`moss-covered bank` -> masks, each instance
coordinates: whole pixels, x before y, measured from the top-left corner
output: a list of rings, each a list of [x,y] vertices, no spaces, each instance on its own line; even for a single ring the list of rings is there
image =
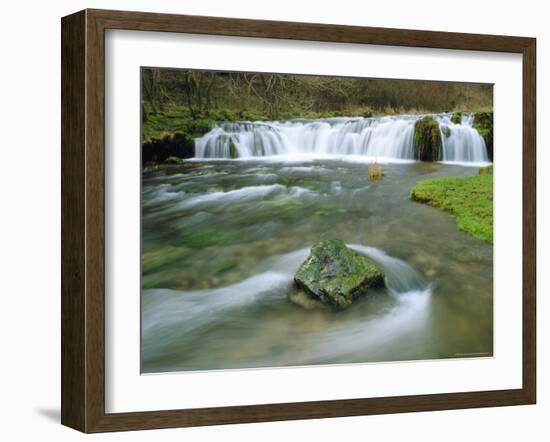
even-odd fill
[[[442,209],[450,213],[455,219],[460,229],[481,240],[491,243],[493,242],[493,177],[492,170],[486,170],[478,175],[469,177],[445,177],[418,181],[411,190],[411,198],[416,201],[428,204]]]

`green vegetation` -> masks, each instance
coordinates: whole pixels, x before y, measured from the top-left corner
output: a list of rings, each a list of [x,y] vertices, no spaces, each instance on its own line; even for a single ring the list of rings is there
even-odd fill
[[[480,172],[479,176],[463,177],[445,177],[418,181],[411,191],[411,198],[416,201],[429,204],[449,212],[456,220],[460,229],[479,239],[492,243],[493,239],[493,178],[491,165],[491,172]]]
[[[144,68],[142,74],[143,118],[147,122],[151,115],[171,109],[186,109],[194,120],[208,117],[214,120],[233,121],[237,119],[249,119],[245,113],[270,119],[284,119],[304,117],[318,118],[325,116],[370,116],[374,113],[382,114],[422,112],[429,113],[458,110],[476,111],[492,106],[492,85],[425,81],[300,75],[201,71],[174,69]]]
[[[416,121],[414,128],[414,143],[415,159],[422,161],[438,161],[441,157],[441,151],[442,147],[441,134],[438,123],[432,116],[428,116]]]
[[[188,111],[184,109],[172,109],[148,115],[147,120],[142,125],[142,142],[148,142],[154,139],[159,139],[177,133],[184,134],[191,138],[199,137],[212,129],[215,120],[211,118],[205,118],[193,119]]]
[[[462,120],[462,112],[455,112],[451,117],[451,122],[455,124],[460,124]]]
[[[355,298],[366,293],[370,287],[382,287],[384,283],[384,272],[369,258],[360,254],[349,248],[340,240],[326,240],[314,244],[309,256],[296,272],[295,283],[297,287],[311,297],[335,308],[343,308],[351,304]]]
[[[176,156],[171,156],[167,158],[164,161],[165,164],[182,164],[183,160],[180,158]]]

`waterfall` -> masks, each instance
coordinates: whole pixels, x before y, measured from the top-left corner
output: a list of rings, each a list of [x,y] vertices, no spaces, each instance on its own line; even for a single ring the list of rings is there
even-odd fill
[[[226,123],[219,123],[209,132],[202,137],[195,140],[195,154],[197,158],[243,158],[287,155],[292,156],[358,156],[368,159],[383,161],[414,160],[413,136],[415,123],[421,116],[401,115],[369,118],[353,117],[344,117],[327,119]],[[439,122],[442,133],[443,161],[478,162],[489,161],[483,139],[472,126],[473,115],[464,115],[461,124],[453,124],[450,119],[451,114],[440,114],[432,116]]]
[[[451,122],[450,115],[439,115],[434,118],[439,122],[442,138],[442,160],[447,162],[474,162],[476,163],[489,161],[486,146],[484,140],[474,127],[473,129],[474,114],[463,114],[460,124],[455,124]]]

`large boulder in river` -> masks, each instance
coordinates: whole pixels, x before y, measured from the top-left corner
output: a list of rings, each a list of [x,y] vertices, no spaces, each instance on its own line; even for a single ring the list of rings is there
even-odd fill
[[[358,296],[363,295],[372,287],[382,287],[384,283],[384,272],[369,258],[364,256],[349,248],[341,240],[326,240],[314,244],[308,257],[298,270],[294,279],[297,288],[312,298],[332,307],[339,308],[348,307]]]
[[[441,134],[438,122],[431,116],[426,116],[416,121],[414,127],[414,135],[413,139],[414,145],[414,156],[416,160],[425,161],[439,161],[442,157],[442,145]]]

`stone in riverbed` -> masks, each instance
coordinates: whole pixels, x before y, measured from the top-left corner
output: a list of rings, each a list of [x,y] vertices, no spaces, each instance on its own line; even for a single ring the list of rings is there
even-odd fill
[[[370,287],[382,287],[384,283],[384,272],[369,258],[364,256],[349,248],[341,240],[326,240],[314,244],[308,257],[298,270],[294,279],[296,287],[314,299],[335,308],[343,308],[349,306],[357,297],[366,294]]]

